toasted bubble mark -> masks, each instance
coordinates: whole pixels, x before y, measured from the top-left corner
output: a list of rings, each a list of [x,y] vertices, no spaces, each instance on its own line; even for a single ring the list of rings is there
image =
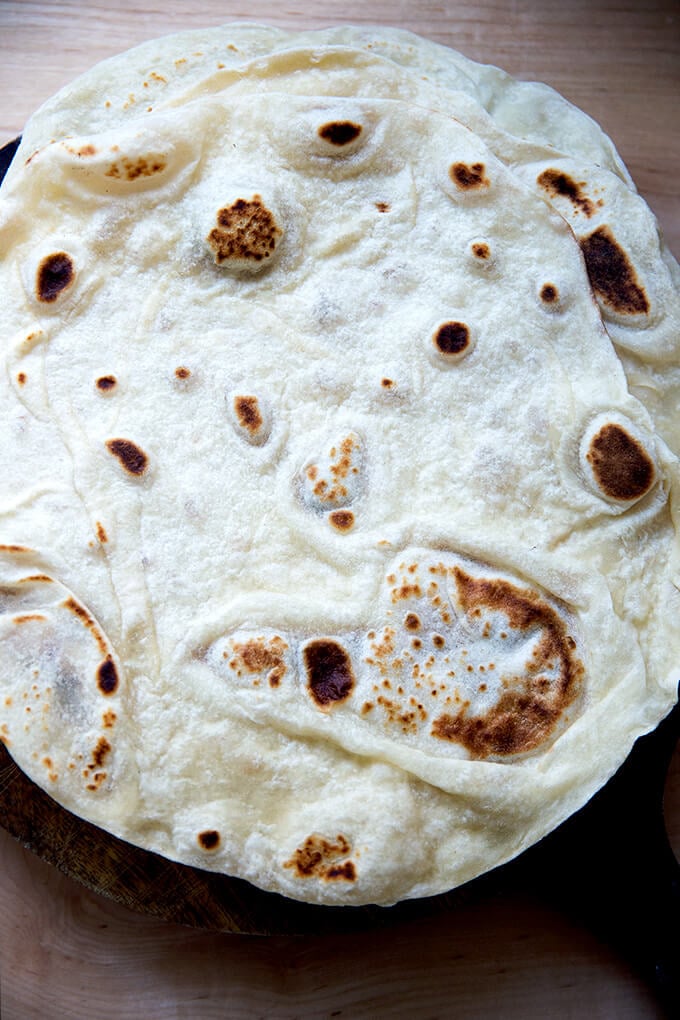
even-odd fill
[[[328,123],[318,128],[318,133],[319,137],[333,145],[340,147],[344,146],[354,141],[359,137],[363,130],[362,126],[350,121],[337,121]]]
[[[434,721],[431,733],[436,738],[459,743],[466,748],[472,757],[482,759],[492,755],[515,755],[533,750],[552,736],[567,709],[579,695],[584,677],[584,667],[574,653],[575,644],[557,610],[533,590],[519,587],[501,578],[475,578],[459,567],[455,567],[453,571],[460,608],[472,619],[482,609],[503,613],[510,628],[538,637],[522,674],[503,677],[503,688],[496,703],[483,713],[471,714],[467,703],[454,712],[445,712]]]
[[[287,671],[285,659],[285,653],[288,649],[288,645],[281,636],[276,635],[270,638],[260,637],[250,639],[244,642],[234,642],[233,647],[234,656],[230,662],[230,667],[238,674],[241,670],[252,675],[260,675],[265,674],[270,687],[274,688],[279,686]]]
[[[604,304],[620,314],[627,315],[647,314],[650,309],[648,298],[637,278],[636,272],[624,250],[620,246],[608,226],[603,226],[579,241],[593,291],[601,298]]]
[[[537,184],[553,197],[563,197],[568,199],[572,204],[577,212],[582,212],[586,217],[591,217],[595,210],[595,205],[582,190],[586,182],[576,182],[569,175],[555,168],[550,168],[542,172],[537,179]]]
[[[339,643],[331,639],[318,639],[310,642],[303,648],[303,659],[306,671],[309,691],[319,707],[326,708],[345,701],[351,694],[355,684],[355,679],[349,654]]]
[[[470,343],[469,328],[462,322],[453,321],[441,324],[433,336],[433,343],[438,353],[446,358],[457,358],[466,352]]]
[[[239,198],[229,206],[221,208],[217,214],[217,226],[211,230],[206,239],[213,252],[216,264],[221,266],[225,263],[261,263],[272,256],[283,233],[273,214],[264,204],[260,195],[256,194],[250,199]]]
[[[102,654],[108,657],[108,650],[106,641],[99,629],[95,621],[86,608],[76,601],[73,597],[69,596],[61,605],[74,614],[88,630],[90,630]]]
[[[99,542],[103,544],[108,542],[108,537],[105,529],[101,522],[96,521],[96,531],[97,537]]]
[[[98,742],[92,753],[92,762],[90,766],[92,768],[99,768],[103,765],[104,760],[111,750],[111,745],[107,739],[103,737],[101,737]]]
[[[113,728],[117,719],[116,713],[111,710],[108,710],[102,714],[102,721],[104,728],[111,729]]]
[[[192,375],[191,371],[188,367],[184,366],[179,366],[175,368],[174,374],[176,378],[180,380],[187,380]]]
[[[105,660],[98,665],[97,672],[97,685],[102,694],[107,695],[113,694],[117,690],[119,683],[118,673],[115,664],[110,656],[107,656]]]
[[[334,529],[341,532],[348,532],[353,528],[355,521],[354,512],[347,510],[337,510],[329,513],[329,522]]]
[[[456,162],[450,166],[449,172],[451,179],[458,189],[463,190],[472,190],[488,188],[490,183],[485,174],[485,165],[479,161],[471,165],[461,162]]]
[[[105,172],[105,176],[118,180],[133,181],[141,177],[147,178],[162,172],[167,167],[167,161],[161,156],[157,155],[132,159],[124,157],[110,164],[109,169]]]
[[[249,432],[254,435],[260,432],[263,425],[263,418],[261,414],[257,397],[253,396],[236,396],[234,399],[234,408],[237,419],[240,425]]]
[[[380,213],[385,213],[390,211],[391,207],[390,203],[383,201],[378,201],[374,203],[376,208]]]
[[[586,457],[591,467],[597,484],[604,494],[610,498],[623,501],[637,500],[651,488],[655,478],[655,469],[653,461],[643,446],[620,425],[616,423],[610,423],[603,426],[592,439]]]
[[[119,461],[126,472],[134,476],[140,477],[146,472],[148,465],[148,458],[145,452],[133,442],[127,439],[119,438],[106,441],[106,447]]]
[[[404,625],[407,630],[412,631],[418,631],[421,627],[421,623],[420,619],[416,613],[410,612],[404,617]]]
[[[97,378],[95,385],[100,392],[108,393],[115,389],[117,385],[117,380],[115,376],[111,375],[105,375]]]
[[[16,377],[18,385],[22,386],[26,384],[27,378],[26,374],[23,372],[19,372]]]
[[[221,840],[220,833],[216,830],[206,830],[198,834],[197,841],[201,849],[209,852],[218,849]]]
[[[13,617],[13,622],[16,624],[22,624],[27,622],[36,621],[44,621],[47,619],[44,615],[36,613],[30,614],[23,614]]]
[[[340,833],[333,841],[317,834],[312,834],[305,841],[303,845],[297,848],[293,856],[283,864],[283,868],[294,868],[298,878],[309,878],[314,877],[331,881],[335,880],[356,881],[356,868],[354,862],[346,859],[351,852],[351,846],[346,838]]]
[[[559,294],[555,285],[551,283],[547,283],[542,286],[540,293],[540,297],[543,302],[552,305],[559,301]]]
[[[305,502],[312,507],[321,510],[332,509],[347,510],[349,505],[353,503],[359,492],[363,483],[363,442],[357,433],[351,431],[339,437],[319,460],[312,461],[305,466],[300,474],[303,487],[302,496]]]
[[[472,244],[471,250],[474,257],[483,261],[490,259],[491,253],[490,248],[488,244],[484,242],[477,242]]]
[[[36,294],[39,301],[46,303],[53,303],[73,284],[75,277],[74,265],[71,256],[61,250],[46,257],[39,264],[36,275]]]
[[[0,552],[19,553],[28,553],[33,551],[27,547],[16,544],[0,544]]]

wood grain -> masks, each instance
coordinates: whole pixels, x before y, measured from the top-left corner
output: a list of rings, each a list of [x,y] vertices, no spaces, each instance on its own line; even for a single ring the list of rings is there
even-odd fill
[[[438,42],[457,48],[473,59],[498,65],[520,78],[545,81],[595,118],[614,139],[640,190],[658,216],[672,251],[680,255],[680,185],[676,171],[680,161],[679,103],[680,87],[680,18],[676,0],[653,0],[631,4],[621,0],[483,0],[454,0],[445,4],[350,0],[342,4],[328,0],[304,0],[294,7],[258,0],[246,5],[206,0],[193,9],[177,0],[168,0],[157,7],[125,1],[113,4],[105,0],[86,2],[0,2],[0,143],[19,133],[31,112],[54,92],[97,61],[147,39],[184,28],[197,28],[232,20],[260,20],[285,27],[318,27],[341,22],[389,24],[419,32]]]
[[[536,1017],[653,1018],[661,1015],[650,993],[624,962],[584,928],[548,907],[539,892],[490,894],[432,918],[408,918],[385,931],[265,939],[200,932],[138,913],[93,893],[27,851],[0,829],[0,1013],[2,1020],[158,1017],[353,1017]],[[594,117],[613,138],[640,189],[656,213],[672,248],[680,255],[680,141],[678,107],[680,88],[680,17],[677,3],[664,0],[630,4],[622,0],[492,0],[410,3],[304,0],[294,7],[255,0],[248,5],[205,0],[197,8],[172,0],[160,4],[123,2],[0,2],[0,144],[18,133],[32,111],[55,90],[100,59],[163,33],[244,18],[293,27],[317,27],[342,21],[393,24],[458,48],[474,59],[498,64],[520,78],[545,80]],[[667,819],[674,851],[680,854],[680,750],[674,756],[667,788]]]

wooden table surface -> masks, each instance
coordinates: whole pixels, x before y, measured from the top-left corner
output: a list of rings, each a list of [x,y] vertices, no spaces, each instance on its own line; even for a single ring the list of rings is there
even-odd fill
[[[142,916],[88,891],[26,851],[0,828],[0,1014],[2,1020],[176,1018],[324,1017],[523,1018],[545,1017],[642,1018],[661,1016],[650,992],[615,952],[534,895],[509,894],[471,903],[438,920],[410,922],[384,933],[316,938],[261,939],[196,931]],[[673,252],[680,256],[680,131],[680,6],[676,0],[453,0],[447,3],[305,0],[290,6],[254,1],[250,5],[204,0],[192,10],[184,0],[95,2],[0,2],[0,145],[20,132],[29,113],[61,86],[100,59],[160,34],[245,18],[288,27],[317,27],[342,22],[389,24],[407,28],[459,49],[473,59],[498,64],[519,78],[546,81],[592,115],[614,139],[639,188],[655,212]],[[666,792],[667,826],[676,855],[680,853],[680,751],[675,752]]]

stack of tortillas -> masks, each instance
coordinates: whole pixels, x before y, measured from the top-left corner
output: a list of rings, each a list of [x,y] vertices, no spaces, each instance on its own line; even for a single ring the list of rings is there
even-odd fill
[[[680,361],[678,269],[612,144],[591,120],[544,85],[526,84],[405,32],[347,27],[295,34],[243,23],[161,39],[101,64],[48,102],[32,119],[0,193],[2,346],[0,737],[21,768],[66,808],[143,848],[313,903],[388,903],[447,890],[521,852],[586,802],[675,703],[680,667],[678,504]]]

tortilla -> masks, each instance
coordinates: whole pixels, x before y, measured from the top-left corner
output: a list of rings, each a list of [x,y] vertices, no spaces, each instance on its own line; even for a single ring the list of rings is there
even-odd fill
[[[2,398],[0,736],[21,768],[68,809],[139,846],[312,903],[388,903],[447,890],[520,853],[583,804],[675,702],[679,675],[676,413],[664,381],[645,407],[629,383],[634,362],[645,394],[662,365],[675,364],[673,266],[612,145],[590,121],[538,85],[532,131],[521,86],[431,44],[385,30],[339,29],[293,37],[253,25],[162,39],[99,66],[36,113],[0,194],[5,375]],[[550,127],[555,103],[565,109],[563,150]]]

